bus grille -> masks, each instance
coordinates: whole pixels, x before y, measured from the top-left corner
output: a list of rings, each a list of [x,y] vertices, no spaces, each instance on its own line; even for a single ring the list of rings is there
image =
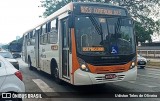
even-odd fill
[[[116,75],[118,76],[114,79],[107,79],[103,76],[99,77],[101,76],[98,77],[95,77],[95,78],[97,82],[102,82],[115,81],[122,81],[124,79],[125,75]]]

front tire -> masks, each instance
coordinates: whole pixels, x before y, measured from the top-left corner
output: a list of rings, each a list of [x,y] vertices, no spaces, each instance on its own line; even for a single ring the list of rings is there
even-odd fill
[[[51,66],[51,75],[54,79],[55,82],[59,84],[62,84],[62,82],[59,77],[59,70],[56,64],[55,66],[55,63],[52,63]]]
[[[59,77],[59,72],[58,68],[54,68],[54,78],[55,80],[58,84],[62,82],[61,81]]]

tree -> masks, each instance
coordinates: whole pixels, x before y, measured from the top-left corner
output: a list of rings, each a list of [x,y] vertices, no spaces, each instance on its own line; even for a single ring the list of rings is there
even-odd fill
[[[9,43],[8,47],[9,51],[16,52],[21,52],[22,51],[23,37],[17,40],[13,40],[13,41]]]
[[[7,50],[9,45],[7,44],[5,45],[3,45],[2,48],[6,50]]]
[[[114,5],[119,5],[126,8],[129,12],[132,17],[135,21],[135,25],[137,37],[138,37],[138,41],[143,43],[144,42],[147,40],[150,42],[152,42],[151,36],[153,33],[154,32],[158,32],[160,28],[160,23],[155,21],[152,17],[156,17],[160,15],[159,9],[160,7],[160,0],[45,0],[40,2],[42,3],[41,7],[44,7],[46,9],[44,13],[43,14],[44,17],[46,17],[48,16],[68,3],[72,1],[92,2],[97,2],[112,3]],[[154,9],[154,13],[153,11]]]
[[[134,23],[136,23],[135,26],[136,32],[135,30],[137,40],[138,42],[137,41],[137,45],[139,41],[140,42],[143,43],[145,43],[145,41],[151,42],[152,40],[151,41],[151,36],[150,36],[153,32],[151,30],[147,31],[142,27],[141,23],[137,22]]]

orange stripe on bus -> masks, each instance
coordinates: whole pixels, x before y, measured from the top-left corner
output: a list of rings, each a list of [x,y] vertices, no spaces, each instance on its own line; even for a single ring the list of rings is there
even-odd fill
[[[77,58],[76,47],[75,36],[74,32],[74,28],[72,28],[71,31],[71,35],[72,39],[71,37],[72,41],[72,74],[71,72],[72,76],[73,83],[74,85],[74,73],[80,66]]]
[[[105,66],[94,66],[90,64],[87,64],[92,74],[93,73],[111,73],[115,72],[113,73],[118,72],[124,72],[129,70],[131,63],[131,62],[128,63],[123,65],[119,65]]]

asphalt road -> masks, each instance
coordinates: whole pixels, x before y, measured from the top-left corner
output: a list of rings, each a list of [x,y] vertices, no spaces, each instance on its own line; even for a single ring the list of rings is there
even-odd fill
[[[99,101],[97,100],[104,101],[160,101],[160,98],[121,98],[110,98],[106,97],[106,92],[108,97],[109,96],[108,94],[114,95],[115,97],[115,94],[119,94],[118,92],[123,92],[121,93],[120,94],[130,94],[128,93],[129,91],[131,95],[132,94],[138,95],[142,93],[142,95],[145,93],[149,94],[151,92],[156,95],[160,95],[160,69],[147,68],[143,69],[138,69],[138,73],[137,80],[134,82],[124,82],[110,83],[103,85],[82,86],[74,86],[67,83],[63,83],[62,85],[57,84],[53,79],[52,77],[45,73],[37,71],[38,70],[31,71],[28,69],[28,65],[25,63],[20,59],[18,59],[20,66],[20,71],[22,71],[23,75],[23,80],[25,84],[26,90],[26,92],[31,92],[29,93],[35,92],[39,93],[42,92],[46,95],[49,96],[53,96],[53,95],[57,96],[58,94],[59,98],[52,98],[32,99],[24,99],[24,101],[76,101]],[[80,93],[70,93],[73,92],[81,92],[82,96],[77,95]],[[53,93],[47,93],[49,92],[55,92]],[[90,93],[84,93],[86,92],[92,92]],[[136,93],[136,92],[140,92],[141,93]],[[105,91],[105,93],[102,92]]]

